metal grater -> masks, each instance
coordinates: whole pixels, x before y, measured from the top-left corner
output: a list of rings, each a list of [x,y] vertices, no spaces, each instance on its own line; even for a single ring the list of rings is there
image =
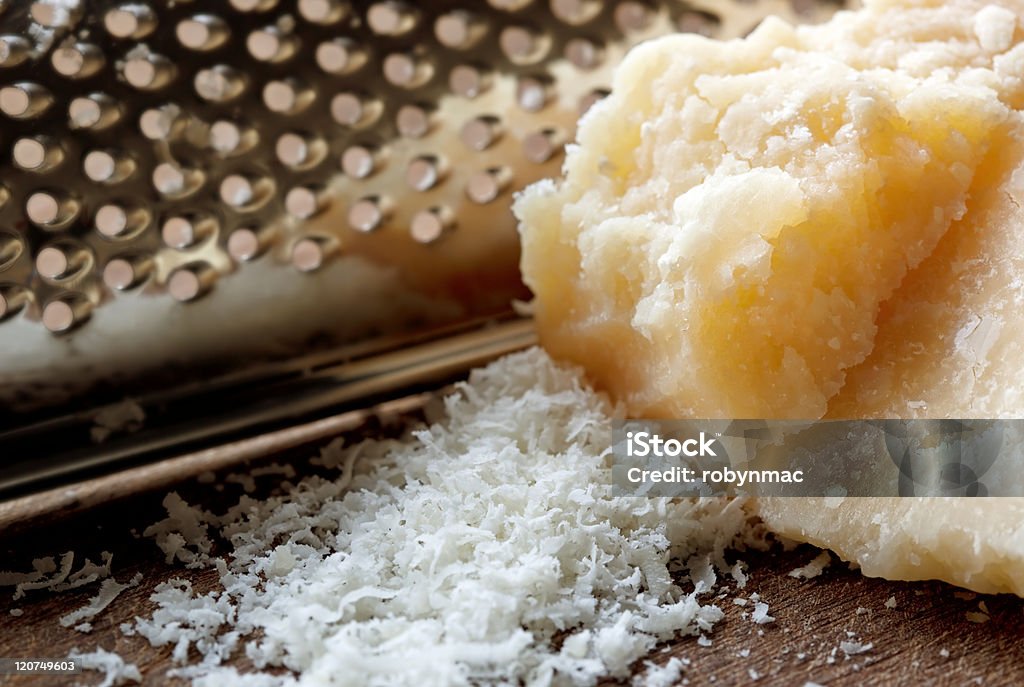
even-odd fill
[[[822,20],[843,3],[806,0],[496,0],[415,2],[338,0],[149,0],[0,0],[0,405],[9,408],[0,422],[0,452],[8,463],[15,451],[59,435],[70,445],[84,438],[69,429],[87,422],[97,404],[133,394],[188,426],[228,402],[210,391],[233,389],[232,404],[266,394],[270,381],[295,383],[328,369],[335,384],[353,360],[372,361],[379,353],[422,364],[431,356],[409,346],[468,330],[471,347],[488,346],[478,335],[480,324],[508,314],[511,300],[528,296],[519,278],[517,233],[509,207],[512,192],[557,171],[578,117],[607,92],[612,69],[631,45],[677,29],[728,38],[747,33],[768,13],[803,22]],[[512,339],[499,327],[492,338],[513,347],[528,340],[528,327],[516,322]],[[302,396],[294,387],[277,388],[278,399]],[[159,446],[179,448],[180,429]],[[54,464],[73,462],[54,447]],[[300,412],[334,405],[310,401]]]

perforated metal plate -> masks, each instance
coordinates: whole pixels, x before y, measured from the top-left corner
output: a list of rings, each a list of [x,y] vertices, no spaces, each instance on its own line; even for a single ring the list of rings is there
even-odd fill
[[[102,381],[122,385],[163,370],[165,381],[206,365],[238,365],[305,352],[313,339],[337,345],[503,311],[512,298],[526,295],[518,277],[518,240],[509,207],[512,192],[537,179],[555,175],[578,116],[606,92],[613,67],[632,44],[676,29],[720,36],[742,35],[770,12],[799,21],[817,21],[836,9],[834,4],[777,0],[666,1],[498,0],[486,2],[345,2],[341,0],[257,0],[116,2],[109,0],[0,1],[0,378],[0,401],[22,405],[58,400]]]

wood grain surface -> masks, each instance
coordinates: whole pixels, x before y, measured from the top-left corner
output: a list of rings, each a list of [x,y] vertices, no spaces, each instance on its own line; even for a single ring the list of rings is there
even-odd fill
[[[741,591],[729,580],[726,596],[717,602],[727,614],[711,634],[712,646],[700,647],[694,637],[683,638],[659,649],[646,660],[661,664],[676,655],[691,661],[683,676],[692,685],[803,685],[809,681],[824,685],[1024,685],[1024,600],[1011,596],[971,596],[941,582],[903,583],[866,578],[837,560],[817,578],[799,581],[786,573],[810,561],[818,552],[807,546],[792,550],[740,555],[750,566],[750,580]],[[171,667],[169,647],[154,649],[142,638],[122,636],[118,624],[153,611],[149,596],[156,584],[172,577],[188,578],[199,593],[215,588],[218,579],[213,571],[192,571],[165,563],[162,553],[151,540],[132,535],[164,516],[160,503],[167,486],[98,506],[7,527],[0,535],[0,569],[31,570],[31,559],[75,550],[77,568],[85,557],[98,561],[103,550],[113,552],[113,576],[123,583],[141,571],[143,583],[126,591],[93,621],[93,631],[87,635],[59,625],[59,616],[85,605],[96,589],[96,585],[60,593],[32,591],[18,601],[12,600],[13,588],[0,588],[0,658],[64,658],[72,648],[87,651],[98,647],[117,652],[140,667],[147,685],[184,684],[165,675]],[[225,484],[220,492],[214,486],[223,483],[223,472],[212,486],[190,479],[173,486],[187,500],[218,506],[236,501],[242,489],[236,484]],[[97,672],[70,677],[0,676],[0,684],[13,686],[99,684]],[[737,606],[732,599],[755,592],[768,604],[775,622],[757,626],[747,616],[753,605]],[[321,442],[297,447],[266,459],[303,464]],[[869,652],[848,658],[838,646],[845,639],[874,644]],[[986,605],[991,619],[983,623],[970,622],[965,614],[979,610],[979,601]],[[889,598],[895,598],[895,608],[885,607]],[[18,617],[9,614],[15,607],[24,613]],[[245,659],[235,665],[245,670]],[[260,486],[272,478],[260,477]]]

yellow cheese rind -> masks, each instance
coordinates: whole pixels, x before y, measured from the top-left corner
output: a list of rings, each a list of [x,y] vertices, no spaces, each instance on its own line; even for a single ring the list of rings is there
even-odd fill
[[[1024,498],[943,498],[939,497],[837,498],[763,498],[758,505],[760,515],[771,528],[792,538],[832,549],[845,560],[856,561],[865,575],[898,580],[920,580],[939,579],[983,593],[1011,592],[1024,597]]]

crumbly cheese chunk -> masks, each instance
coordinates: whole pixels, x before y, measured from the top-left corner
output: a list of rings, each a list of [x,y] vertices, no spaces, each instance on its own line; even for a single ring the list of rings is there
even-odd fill
[[[994,151],[984,184],[979,183],[963,220],[954,224],[932,255],[910,274],[893,299],[880,311],[875,348],[867,360],[849,372],[847,385],[830,403],[830,414],[836,417],[1019,417],[1024,406],[1024,344],[1020,337],[1024,282],[1024,140]],[[1024,499],[965,499],[886,499],[764,499],[760,505],[761,515],[773,528],[789,536],[830,546],[845,558],[858,561],[865,574],[905,579],[941,578],[981,592],[1014,592],[1024,597]],[[1020,475],[1007,474],[1004,479],[1021,479]]]
[[[705,417],[1013,417],[1024,411],[1024,350],[1019,337],[1024,290],[1024,217],[1022,213],[1024,109],[1024,2],[869,0],[862,11],[842,13],[825,26],[795,29],[769,22],[743,41],[719,43],[691,37],[660,40],[634,53],[619,72],[614,94],[581,123],[578,145],[569,153],[564,181],[532,188],[517,201],[524,243],[523,270],[537,297],[536,311],[542,340],[556,354],[578,361],[637,415]],[[1024,501],[1008,499],[765,499],[759,507],[767,524],[787,535],[831,548],[869,574],[902,579],[940,578],[979,590],[1024,592]]]
[[[581,121],[578,144],[568,151],[564,181],[534,186],[518,199],[516,210],[522,222],[524,277],[535,293],[539,333],[548,350],[583,364],[599,384],[624,400],[635,415],[671,417],[820,417],[845,381],[845,371],[863,361],[873,348],[879,308],[962,215],[990,148],[1005,144],[1013,77],[998,74],[970,22],[942,42],[936,34],[949,28],[932,15],[955,16],[949,9],[904,9],[877,2],[863,14],[845,13],[825,26],[797,28],[770,19],[745,40],[719,42],[692,35],[661,38],[633,51],[617,72],[613,94]],[[920,15],[921,34],[903,25]],[[960,20],[974,16],[961,6]]]

